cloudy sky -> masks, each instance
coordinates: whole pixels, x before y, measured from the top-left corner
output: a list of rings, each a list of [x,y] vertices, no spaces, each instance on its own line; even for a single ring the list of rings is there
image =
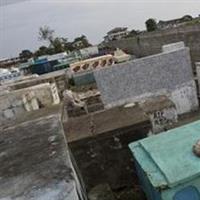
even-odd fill
[[[84,33],[93,44],[100,42],[107,31],[116,26],[126,26],[132,29],[143,29],[145,28],[144,24],[147,18],[155,18],[158,20],[166,20],[181,17],[184,15],[189,14],[193,16],[196,16],[200,14],[200,0],[0,0],[0,58],[14,56],[18,54],[23,49],[27,49],[34,50],[44,44],[40,41],[38,41],[38,30],[40,26],[48,25],[55,30],[58,36],[66,37],[70,40]]]

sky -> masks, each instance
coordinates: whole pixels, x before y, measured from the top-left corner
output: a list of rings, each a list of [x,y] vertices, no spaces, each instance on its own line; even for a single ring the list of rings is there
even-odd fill
[[[45,43],[38,40],[38,35],[39,27],[46,25],[54,29],[57,36],[61,36],[72,40],[76,37],[85,34],[91,43],[96,44],[102,41],[103,37],[112,28],[119,26],[124,26],[130,29],[145,29],[145,21],[149,18],[154,18],[158,20],[167,20],[181,17],[187,14],[194,16],[198,16],[200,13],[200,0],[0,0],[0,59],[3,58],[16,56],[24,49],[36,50],[40,46],[45,45]]]

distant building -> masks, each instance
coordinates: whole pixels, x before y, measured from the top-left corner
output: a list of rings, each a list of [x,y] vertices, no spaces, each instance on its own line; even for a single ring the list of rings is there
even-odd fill
[[[127,54],[122,50],[118,48],[116,49],[118,50],[114,51],[114,61],[117,63],[125,62],[131,60],[131,56],[128,54]]]
[[[20,76],[21,78],[21,74],[19,70],[20,69],[14,68],[9,69],[11,70],[7,69],[1,69],[0,67],[0,83],[3,83],[9,81],[18,79]]]
[[[90,47],[84,48],[79,50],[80,52],[81,57],[84,58],[88,58],[96,56],[100,53],[99,52],[98,46],[92,46]]]
[[[174,129],[167,132],[138,141],[130,144],[129,146],[134,156],[135,165],[138,176],[143,189],[146,194],[148,200],[200,200],[200,159],[198,154],[199,153],[195,151],[197,146],[197,142],[200,138],[199,134],[200,130],[200,121],[197,121],[190,124]]]
[[[34,60],[35,59],[31,59],[26,63],[24,63],[20,64],[19,68],[23,73],[24,74],[30,74],[28,73],[37,74],[43,74],[67,68],[68,66],[69,68],[70,59],[72,58],[76,60],[74,56],[70,54],[70,55],[65,52],[61,52],[63,53],[60,53],[52,55],[47,55],[41,56]]]
[[[185,23],[193,20],[193,17],[189,15],[186,15],[181,18],[171,20],[165,21],[159,21],[157,25],[158,29],[166,29],[176,27],[184,24]]]
[[[114,40],[118,40],[125,37],[129,34],[128,28],[126,27],[117,27],[109,31],[105,37],[104,36],[104,41],[106,42]]]
[[[113,56],[108,54],[108,55],[101,56],[88,59],[77,62],[70,64],[70,68],[72,73],[78,73],[82,72],[91,71],[98,68],[101,68],[113,65],[114,63]]]
[[[18,57],[14,57],[12,58],[8,58],[0,59],[0,68],[7,68],[16,67],[20,62],[20,58]]]

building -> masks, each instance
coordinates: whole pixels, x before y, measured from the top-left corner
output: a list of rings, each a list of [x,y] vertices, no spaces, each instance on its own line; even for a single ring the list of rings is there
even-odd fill
[[[99,55],[99,51],[98,46],[92,46],[90,47],[84,48],[79,50],[80,52],[81,57],[84,59],[85,59],[97,56]]]
[[[100,56],[84,60],[80,61],[70,64],[70,68],[72,73],[78,73],[82,72],[89,71],[96,69],[105,67],[110,66],[114,64],[113,56],[111,55],[103,55],[105,56]]]
[[[74,52],[68,53],[64,52],[62,53],[51,55],[41,56],[34,60],[35,59],[30,59],[27,63],[23,63],[19,65],[19,67],[20,71],[24,74],[28,74],[32,73],[33,74],[39,74],[39,75],[47,73],[64,69],[68,68],[70,64],[71,63],[79,61],[81,58],[81,56],[79,52]]]
[[[0,59],[0,68],[7,68],[16,67],[20,62],[21,61],[19,57],[14,57],[12,58],[8,58]]]
[[[16,80],[20,78],[21,76],[21,74],[18,68],[5,69],[1,69],[0,67],[0,84],[10,81]]]
[[[177,27],[193,20],[193,17],[189,15],[186,15],[181,18],[171,20],[165,21],[159,21],[157,25],[158,29],[167,29]]]
[[[70,69],[72,77],[74,81],[75,85],[86,85],[92,83],[96,82],[95,81],[93,73],[96,70],[109,67],[113,65],[114,63],[114,58],[113,56],[108,54],[109,55],[100,56],[84,60],[80,61],[70,64]]]
[[[200,159],[194,152],[194,146],[200,138],[200,121],[197,121],[190,124],[168,131],[164,133],[141,140],[130,144],[129,146],[133,154],[134,158],[135,165],[140,182],[142,187],[146,194],[148,200],[200,200]]]
[[[114,40],[118,40],[123,38],[127,36],[129,33],[128,28],[126,27],[117,27],[109,31],[105,37],[104,36],[104,41],[107,42]]]

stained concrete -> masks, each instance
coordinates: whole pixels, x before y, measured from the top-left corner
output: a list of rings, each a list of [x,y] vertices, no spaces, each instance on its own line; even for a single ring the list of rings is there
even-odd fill
[[[14,120],[20,116],[24,115],[27,112],[33,110],[37,110],[41,108],[48,107],[49,107],[60,102],[60,98],[58,96],[57,89],[55,85],[53,85],[53,87],[48,83],[44,83],[46,84],[41,84],[31,87],[11,91],[7,93],[0,95],[0,126],[2,126],[6,124],[10,120]]]
[[[178,110],[178,114],[182,114],[194,110],[198,108],[198,104],[196,92],[196,88],[192,70],[190,57],[189,48],[180,48],[179,50],[166,52],[138,59],[121,64],[112,66],[110,68],[98,70],[94,72],[95,78],[99,89],[101,93],[103,102],[105,107],[109,108],[131,102],[135,102],[150,96],[154,96],[162,94],[168,96],[175,104]]]
[[[38,118],[15,125],[0,131],[0,163],[1,161],[0,170],[0,199],[3,200],[75,200],[80,200],[84,199],[81,193],[82,190],[73,167],[67,145],[64,136],[60,119],[60,115],[54,113],[51,115],[42,116],[42,118]]]
[[[73,118],[69,118],[69,121],[64,122],[65,135],[69,142],[69,146],[80,170],[88,191],[100,184],[108,184],[112,190],[119,190],[122,188],[127,188],[132,189],[137,181],[137,178],[132,167],[133,165],[131,154],[128,148],[128,143],[146,137],[151,128],[151,124],[148,118],[137,105],[129,108],[122,107],[118,107],[111,109],[97,112],[87,115]],[[134,183],[131,181],[135,180]]]

